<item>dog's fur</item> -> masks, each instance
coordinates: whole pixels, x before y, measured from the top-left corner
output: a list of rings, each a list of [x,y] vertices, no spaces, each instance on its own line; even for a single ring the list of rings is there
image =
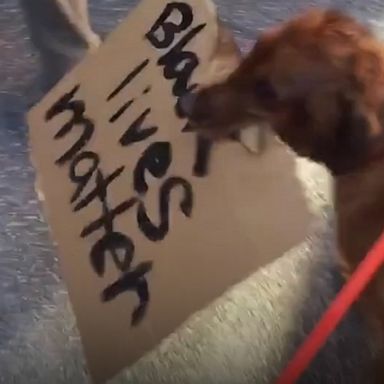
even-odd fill
[[[347,274],[354,270],[384,229],[384,46],[372,35],[370,31],[352,18],[333,10],[312,10],[281,26],[262,35],[251,52],[225,81],[200,90],[190,113],[190,122],[202,132],[213,137],[226,137],[230,133],[265,120],[283,141],[299,154],[325,165],[335,177],[335,205],[337,216],[339,249]],[[379,322],[384,331],[384,271],[371,284],[363,301],[370,304],[370,311]]]

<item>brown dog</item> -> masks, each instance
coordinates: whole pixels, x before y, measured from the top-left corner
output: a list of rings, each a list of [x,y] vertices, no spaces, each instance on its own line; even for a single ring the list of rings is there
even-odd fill
[[[377,41],[369,30],[353,19],[336,11],[313,10],[281,26],[262,35],[251,52],[225,81],[202,90],[196,95],[189,111],[191,124],[204,133],[213,137],[225,137],[230,133],[261,121],[267,122],[282,140],[300,155],[324,164],[335,177],[335,194],[338,230],[338,241],[340,252],[349,272],[355,269],[384,229],[384,46]],[[372,283],[365,297],[384,331],[384,271]]]

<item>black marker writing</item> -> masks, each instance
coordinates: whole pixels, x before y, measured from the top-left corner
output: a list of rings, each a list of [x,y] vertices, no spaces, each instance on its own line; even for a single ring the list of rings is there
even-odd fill
[[[65,94],[56,102],[53,105],[46,113],[45,120],[49,121],[66,110],[72,112],[72,118],[58,131],[54,137],[56,139],[61,139],[74,129],[82,129],[82,133],[76,142],[61,156],[55,161],[56,164],[61,165],[71,160],[77,153],[83,149],[92,138],[94,131],[94,122],[84,115],[85,109],[85,103],[81,100],[72,100],[79,89],[79,85],[76,85],[71,91]]]
[[[163,178],[169,170],[172,160],[172,148],[170,143],[158,141],[149,144],[138,159],[133,172],[133,187],[137,195],[111,207],[108,201],[108,195],[112,185],[122,174],[126,167],[117,167],[113,172],[104,174],[100,168],[100,159],[97,153],[84,150],[94,133],[94,122],[86,116],[86,107],[84,101],[74,98],[80,86],[76,86],[56,102],[46,113],[46,121],[65,111],[73,112],[70,120],[62,126],[55,136],[56,140],[64,137],[75,129],[79,131],[76,142],[56,160],[57,166],[69,162],[69,177],[75,188],[70,199],[74,212],[78,212],[97,202],[101,205],[102,211],[99,217],[85,225],[80,234],[81,238],[88,238],[97,231],[103,231],[101,236],[92,246],[89,257],[93,269],[99,277],[105,274],[107,258],[109,254],[121,276],[102,291],[101,300],[110,302],[123,292],[132,291],[138,295],[139,303],[132,314],[132,324],[137,324],[145,314],[150,296],[146,276],[152,269],[152,262],[142,262],[132,267],[136,247],[131,238],[115,229],[116,218],[126,212],[135,208],[137,224],[141,232],[151,241],[162,241],[169,232],[170,221],[171,195],[180,193],[178,207],[185,217],[190,217],[194,206],[193,186],[185,179],[180,177],[169,177],[161,185],[158,198],[158,223],[154,223],[148,214],[143,198],[148,191],[148,174],[158,179]],[[188,83],[200,62],[196,54],[185,47],[205,28],[205,23],[193,27],[193,10],[189,5],[181,2],[170,2],[146,35],[146,39],[157,49],[164,50],[156,64],[162,67],[164,78],[173,81],[172,92],[176,99],[175,111],[179,117],[184,118],[179,99],[186,93],[192,91],[196,85]],[[120,146],[128,146],[137,142],[146,140],[157,132],[159,127],[146,123],[152,109],[148,107],[133,121],[119,139]],[[197,143],[196,162],[194,166],[195,174],[206,175],[211,144],[204,139],[198,138]],[[149,64],[149,59],[145,59],[130,72],[113,90],[107,97],[107,102],[119,95]],[[109,116],[109,123],[114,123],[121,118],[134,102],[132,97]],[[142,92],[144,96],[152,90],[149,84]],[[89,189],[90,181],[95,179],[95,186]]]
[[[171,91],[176,98],[175,113],[180,118],[187,118],[186,114],[180,104],[181,98],[186,94],[193,91],[197,86],[196,84],[188,84],[195,70],[199,64],[199,59],[195,53],[191,51],[185,50],[186,45],[191,41],[205,28],[206,24],[200,24],[190,30],[167,52],[160,57],[157,64],[163,68],[164,77],[169,80],[175,80]],[[176,2],[172,2],[167,5],[146,36],[149,42],[157,49],[165,49],[171,47],[175,40],[177,35],[186,30],[193,24],[193,12],[191,7],[187,4]],[[194,175],[202,177],[207,175],[211,149],[213,148],[206,139],[197,138],[197,144],[195,165],[193,171]],[[187,121],[181,132],[189,132],[191,128]],[[179,17],[172,17],[176,12]],[[180,20],[178,23],[173,20]]]
[[[193,16],[192,8],[188,4],[179,2],[169,2],[162,13],[145,36],[155,48],[160,49],[168,48],[173,42],[176,34],[186,30],[192,24]],[[178,18],[171,15],[177,16],[181,16],[181,20],[177,25],[173,20]]]
[[[144,122],[151,111],[151,109],[147,108],[129,127],[125,133],[122,136],[119,141],[122,146],[128,146],[132,144],[146,139],[154,134],[158,130],[158,126],[152,126],[144,128],[143,127]]]
[[[163,67],[164,78],[175,81],[173,88],[173,95],[178,98],[191,91],[196,85],[189,86],[188,83],[194,71],[199,64],[199,60],[196,54],[190,51],[184,51],[185,46],[192,40],[205,28],[206,24],[202,24],[193,28],[188,32],[167,52],[159,58],[157,64]],[[146,35],[146,37],[155,48],[160,49],[169,48],[175,40],[177,34],[189,28],[193,21],[193,12],[191,7],[187,4],[174,2],[168,4],[161,15]],[[181,16],[181,22],[175,25],[174,21],[170,21],[170,17],[176,10]],[[187,117],[183,114],[177,100],[176,111],[179,117]]]
[[[208,173],[208,166],[210,162],[210,157],[212,149],[213,143],[212,141],[199,135],[196,135],[196,150],[195,163],[193,168],[193,172],[195,176],[202,177],[206,176]]]
[[[96,242],[92,248],[90,255],[91,259],[91,263],[98,275],[104,275],[105,258],[105,254],[108,250],[111,252],[116,265],[120,271],[124,271],[128,268],[132,260],[134,248],[132,241],[125,235],[114,231],[114,221],[116,214],[112,213],[108,205],[107,199],[107,195],[109,183],[106,182],[106,179],[100,169],[96,169],[96,185],[95,189],[97,193],[96,196],[102,204],[102,226],[104,226],[105,234],[100,240]],[[119,249],[124,249],[123,261],[120,262],[116,252]],[[91,232],[84,234],[82,232],[82,237],[88,236]]]
[[[187,92],[191,90],[188,87],[188,83],[194,71],[199,64],[199,60],[196,54],[191,51],[183,51],[183,48],[200,32],[205,28],[205,23],[194,28],[181,38],[178,43],[158,60],[158,65],[164,67],[163,73],[165,78],[169,80],[175,80],[172,91],[174,96],[179,97],[183,96]]]
[[[110,301],[122,293],[128,291],[135,291],[139,298],[139,303],[132,314],[131,324],[134,326],[138,324],[142,320],[145,315],[150,297],[148,285],[145,275],[152,270],[153,262],[143,262],[130,271],[123,273],[119,280],[118,280],[109,286],[102,292],[102,301]]]
[[[89,224],[84,227],[80,235],[83,238],[88,236],[92,233],[106,225],[112,220],[116,217],[122,214],[127,211],[136,204],[138,200],[135,198],[131,198],[124,201],[118,205],[114,208],[109,210],[108,215],[103,214],[99,219],[95,220]]]
[[[131,239],[124,235],[118,232],[109,231],[99,240],[93,246],[90,254],[91,264],[96,273],[100,276],[104,275],[105,271],[105,266],[106,252],[108,251],[111,253],[116,266],[122,272],[128,270],[132,261],[134,252],[134,245]],[[123,251],[123,255],[119,258],[117,255],[117,251]]]
[[[75,212],[85,208],[92,202],[96,200],[100,201],[102,206],[102,214],[100,218],[85,226],[81,233],[81,237],[86,237],[98,229],[104,229],[104,234],[92,247],[89,255],[92,268],[98,276],[104,276],[107,253],[112,256],[112,260],[117,269],[122,273],[119,279],[107,287],[102,293],[102,300],[108,301],[127,291],[135,291],[140,301],[132,313],[132,324],[136,325],[145,313],[149,298],[148,284],[145,276],[152,268],[152,263],[141,263],[131,270],[135,247],[130,237],[114,230],[114,219],[131,208],[138,203],[138,199],[134,198],[127,199],[112,209],[108,205],[107,198],[109,186],[123,173],[124,166],[118,168],[106,177],[100,169],[100,159],[97,153],[84,150],[94,131],[94,124],[85,114],[85,104],[83,100],[74,99],[80,86],[76,86],[69,92],[60,97],[45,114],[47,122],[65,111],[73,112],[70,120],[65,123],[53,137],[57,140],[63,138],[76,127],[81,128],[80,136],[75,143],[60,157],[56,161],[57,166],[62,166],[65,162],[70,162],[68,172],[70,180],[75,185],[75,189],[70,199],[70,203],[74,205]],[[83,196],[85,189],[94,178],[97,185]]]
[[[149,63],[149,59],[146,59],[140,64],[131,72],[127,75],[124,79],[111,93],[107,98],[107,101],[110,101],[112,99],[124,89]]]
[[[152,87],[150,86],[146,87],[143,91],[143,94],[147,94],[151,91]]]
[[[70,165],[69,174],[70,180],[76,184],[77,186],[70,200],[71,204],[72,203],[77,200],[85,187],[88,183],[92,177],[92,176],[98,167],[100,162],[99,156],[93,152],[85,151],[78,154],[73,160]],[[84,162],[88,162],[88,168],[80,174],[80,172],[77,168]]]
[[[171,163],[172,159],[172,155],[171,146],[169,142],[155,142],[150,144],[147,148],[143,153],[138,161],[134,171],[134,188],[137,193],[142,194],[146,193],[148,189],[148,186],[145,179],[145,171],[147,171],[153,176],[157,178],[163,177],[166,173]]]
[[[100,191],[99,187],[100,188],[97,184],[92,191],[88,193],[85,197],[76,204],[74,208],[74,212],[76,212],[84,208],[90,204],[95,198],[99,197]],[[102,180],[103,184],[103,190],[106,190],[109,185],[116,179],[121,175],[125,168],[126,167],[122,166],[118,168],[113,172],[113,173]]]
[[[179,177],[170,177],[165,181],[160,190],[159,203],[159,211],[160,221],[159,225],[155,225],[149,218],[143,202],[139,202],[137,213],[137,221],[140,229],[147,238],[152,241],[159,241],[164,239],[169,230],[169,219],[170,197],[172,190],[181,187],[183,191],[183,196],[179,206],[182,212],[186,217],[190,217],[193,209],[193,193],[191,185],[187,180]]]
[[[145,270],[138,274],[136,270],[130,271],[130,267],[133,259],[134,249],[134,245],[131,239],[124,234],[114,231],[114,221],[116,214],[109,209],[107,201],[107,188],[106,179],[98,168],[96,176],[96,188],[98,192],[98,197],[102,204],[103,212],[103,225],[106,232],[101,239],[95,243],[91,250],[90,254],[91,264],[98,275],[102,276],[105,271],[105,260],[107,251],[111,254],[115,265],[123,274],[117,281],[103,290],[102,295],[102,300],[105,301],[111,300],[120,294],[128,290],[135,291],[139,299],[139,303],[133,312],[132,317],[132,324],[137,324],[137,311],[141,308],[146,308],[149,298],[148,287],[145,275],[150,269]],[[131,271],[131,278],[129,288],[120,283],[125,280]],[[147,293],[143,296],[143,284]],[[131,206],[134,204],[134,199],[130,199]]]
[[[109,120],[110,123],[113,123],[117,121],[132,104],[133,104],[134,100],[135,99],[131,99],[122,106],[113,114]]]

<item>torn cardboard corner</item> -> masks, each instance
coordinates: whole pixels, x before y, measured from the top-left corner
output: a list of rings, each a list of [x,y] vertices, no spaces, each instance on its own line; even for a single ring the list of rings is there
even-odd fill
[[[203,155],[202,160],[211,159],[210,173],[202,177],[195,176],[197,150],[193,133],[185,131],[186,121],[179,108],[179,98],[209,72],[212,56],[217,47],[218,29],[213,4],[196,0],[177,2],[144,0],[121,26],[110,37],[97,53],[88,57],[29,113],[32,158],[45,199],[43,204],[54,238],[58,243],[61,265],[76,316],[92,378],[97,383],[103,382],[134,362],[173,331],[192,314],[206,305],[230,287],[303,240],[310,217],[293,170],[294,161],[282,146],[270,145],[265,155],[255,160],[236,142],[215,146],[211,157]]]

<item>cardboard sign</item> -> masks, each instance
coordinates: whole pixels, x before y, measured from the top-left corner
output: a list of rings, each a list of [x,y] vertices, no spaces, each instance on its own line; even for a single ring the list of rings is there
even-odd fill
[[[205,78],[217,48],[218,26],[213,5],[199,0],[169,2],[161,0],[145,0],[110,37],[97,53],[88,57],[29,113],[32,159],[36,167],[39,186],[44,196],[44,208],[59,250],[62,268],[77,319],[90,371],[95,382],[103,382],[142,356],[195,312],[223,293],[228,288],[304,239],[309,217],[293,171],[293,159],[282,146],[273,143],[262,157],[251,156],[237,141],[215,145],[209,154],[204,143],[198,142],[194,133],[188,131],[187,123],[178,106],[180,96]]]

